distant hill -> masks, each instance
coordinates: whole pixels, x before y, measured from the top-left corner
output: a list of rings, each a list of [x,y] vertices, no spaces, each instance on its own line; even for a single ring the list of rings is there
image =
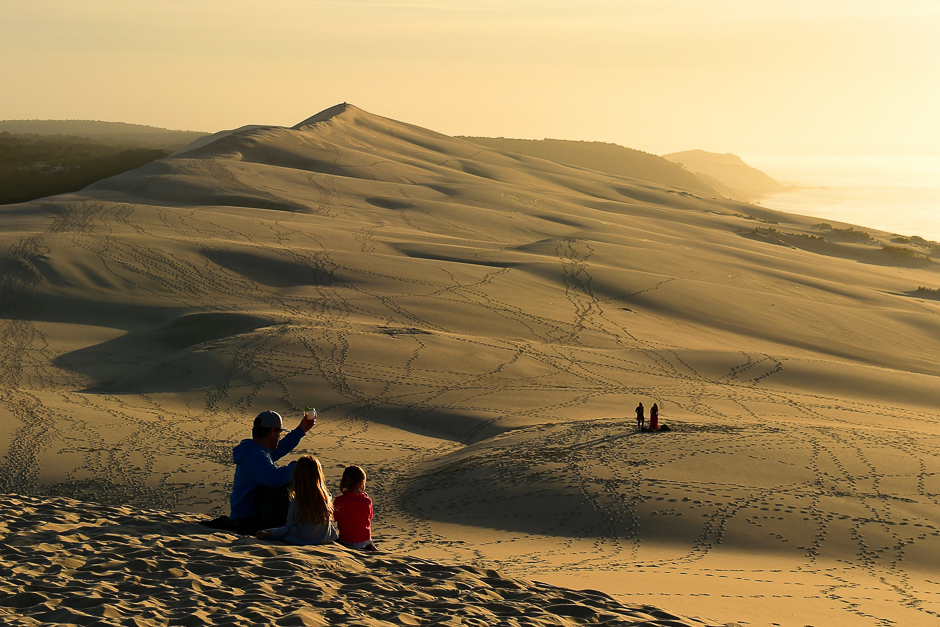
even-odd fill
[[[100,143],[120,144],[130,146],[176,150],[207,134],[203,132],[172,130],[144,125],[110,122],[82,120],[0,120],[0,132],[22,135],[26,134],[46,136],[74,136],[88,138]]]
[[[641,180],[712,196],[720,195],[718,191],[684,168],[662,157],[610,143],[551,139],[531,140],[505,138],[465,137],[463,139],[492,149],[540,158],[553,162]]]
[[[170,154],[172,149],[127,141],[117,141],[62,135],[16,134],[0,131],[0,205],[27,201],[79,190],[94,182],[131,170]]]
[[[94,182],[134,169],[152,161],[162,158],[206,135],[201,132],[172,130],[137,124],[82,120],[0,120],[0,204],[16,203],[79,190]]]
[[[781,184],[766,174],[748,165],[739,157],[730,153],[720,154],[699,150],[691,150],[663,155],[664,159],[683,166],[725,196],[744,202],[751,202],[779,194],[794,191],[793,187]]]

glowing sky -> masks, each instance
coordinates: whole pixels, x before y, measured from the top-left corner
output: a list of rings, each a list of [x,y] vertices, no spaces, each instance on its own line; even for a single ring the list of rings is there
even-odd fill
[[[462,2],[455,0],[369,1],[251,0],[0,0],[0,119],[96,119],[209,131],[251,124],[293,124],[326,107],[346,100],[369,111],[452,134],[606,140],[657,153],[694,148],[723,152],[939,154],[940,143],[940,0],[621,0]]]

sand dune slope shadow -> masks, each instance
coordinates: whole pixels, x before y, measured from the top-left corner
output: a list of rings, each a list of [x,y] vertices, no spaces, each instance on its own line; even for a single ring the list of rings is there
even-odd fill
[[[0,519],[0,616],[7,625],[54,623],[117,625],[145,621],[162,624],[190,624],[195,616],[200,624],[255,625],[435,624],[462,625],[597,625],[601,624],[702,626],[707,624],[647,605],[623,604],[595,590],[576,591],[500,576],[497,572],[465,566],[446,566],[415,558],[365,555],[336,546],[292,547],[216,533],[195,523],[195,516],[104,507],[63,499],[40,500],[3,495]]]
[[[940,559],[940,506],[930,494],[925,494],[913,469],[940,472],[940,457],[927,445],[911,447],[906,437],[885,431],[786,425],[675,422],[671,433],[635,433],[635,421],[610,419],[520,429],[474,444],[430,464],[410,483],[400,506],[417,517],[531,534],[572,538],[591,537],[610,554],[664,545],[672,548],[647,553],[650,558],[688,560],[715,550],[738,549],[807,559],[862,560],[869,568],[891,570],[900,559],[924,564],[927,554]]]
[[[97,182],[87,188],[91,193],[109,192],[144,199],[155,205],[189,205],[241,207],[250,207],[288,212],[310,213],[312,209],[307,204],[243,182],[235,168],[224,165],[224,161],[212,159],[195,159],[187,157],[171,157],[153,162],[135,170]]]
[[[817,228],[792,232],[775,227],[757,228],[740,232],[742,237],[775,245],[808,251],[823,256],[854,260],[865,264],[917,268],[930,267],[937,263],[931,256],[937,256],[935,252],[924,249],[917,250],[910,246],[898,246],[873,237],[867,232],[850,228],[845,229]]]
[[[332,268],[318,262],[315,257],[301,259],[287,251],[274,251],[257,248],[236,248],[221,250],[205,248],[200,252],[221,267],[237,273],[261,285],[277,288],[301,285],[318,286],[328,286],[343,285],[344,281],[335,275]]]
[[[180,315],[150,330],[128,333],[116,339],[61,355],[53,361],[59,366],[86,375],[110,391],[155,391],[186,390],[213,385],[228,369],[226,359],[213,354],[213,343],[219,344],[238,336],[242,336],[274,324],[274,320],[266,316],[240,313],[212,312]]]

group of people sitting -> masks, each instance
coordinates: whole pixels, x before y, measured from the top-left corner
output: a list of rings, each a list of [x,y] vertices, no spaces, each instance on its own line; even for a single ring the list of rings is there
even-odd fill
[[[371,538],[372,502],[365,491],[366,473],[358,466],[348,466],[343,474],[340,486],[341,495],[333,499],[327,487],[321,463],[314,457],[306,454],[282,467],[275,463],[293,450],[304,436],[316,423],[316,411],[306,412],[299,425],[281,438],[284,423],[277,412],[269,410],[259,413],[253,422],[252,438],[243,440],[232,450],[236,467],[231,496],[231,514],[227,521],[228,527],[238,533],[255,536],[261,539],[273,538],[297,545],[323,544],[336,541],[350,548],[378,551]]]
[[[228,529],[262,539],[272,538],[299,545],[323,544],[336,541],[350,548],[378,551],[370,536],[374,505],[365,491],[366,473],[360,466],[346,466],[340,484],[340,495],[333,499],[327,487],[321,463],[314,457],[306,454],[284,466],[278,466],[276,462],[292,451],[316,423],[316,411],[306,412],[298,426],[282,437],[284,421],[276,411],[265,410],[255,418],[251,438],[242,440],[232,451],[236,467],[231,496],[231,515],[205,523],[211,527]],[[649,414],[649,428],[645,428],[645,410],[641,401],[636,409],[637,431],[668,431],[668,426],[659,424],[659,407],[655,402]]]

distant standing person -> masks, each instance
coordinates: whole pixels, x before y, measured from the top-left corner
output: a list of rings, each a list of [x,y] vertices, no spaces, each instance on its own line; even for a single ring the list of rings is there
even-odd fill
[[[649,420],[650,430],[653,431],[659,431],[659,410],[658,405],[659,404],[655,403],[650,410]]]
[[[288,506],[287,487],[291,480],[295,462],[279,467],[275,462],[292,451],[304,436],[316,423],[316,410],[305,414],[299,425],[282,439],[282,417],[276,412],[268,410],[258,414],[254,420],[251,439],[243,439],[233,450],[233,460],[236,466],[230,501],[232,525],[238,533],[253,535],[261,528],[285,525]]]
[[[644,426],[645,420],[644,407],[641,401],[636,408],[637,428],[638,431],[642,431]]]
[[[372,543],[371,530],[371,523],[373,516],[373,502],[365,492],[366,475],[363,469],[357,466],[348,466],[343,473],[340,487],[342,494],[334,500],[334,518],[339,528],[339,542],[347,547],[372,551],[380,550]]]

